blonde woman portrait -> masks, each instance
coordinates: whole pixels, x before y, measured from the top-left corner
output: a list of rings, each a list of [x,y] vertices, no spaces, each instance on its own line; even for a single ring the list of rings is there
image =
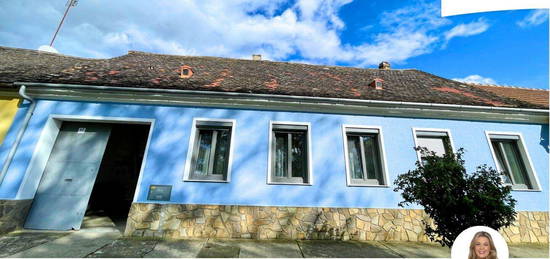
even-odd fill
[[[497,254],[496,248],[494,244],[491,236],[488,232],[480,231],[475,234],[470,244],[469,254],[468,259],[498,259]]]

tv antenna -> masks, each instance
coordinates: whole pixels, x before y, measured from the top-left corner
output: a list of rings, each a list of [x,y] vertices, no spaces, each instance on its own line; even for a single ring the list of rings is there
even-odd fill
[[[66,4],[67,7],[61,20],[53,37],[51,41],[49,46],[52,47],[55,39],[66,17],[70,8],[76,6],[78,2],[78,0],[68,0]]]

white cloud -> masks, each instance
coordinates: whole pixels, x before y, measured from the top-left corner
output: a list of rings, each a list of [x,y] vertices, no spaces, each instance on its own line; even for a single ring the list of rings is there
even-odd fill
[[[406,7],[381,13],[378,27],[382,28],[381,32],[373,35],[371,41],[356,45],[342,44],[338,35],[339,30],[327,30],[322,33],[316,33],[323,30],[309,31],[307,36],[298,41],[298,50],[302,55],[301,62],[316,64],[323,63],[347,62],[359,66],[366,66],[377,65],[383,60],[395,63],[402,63],[412,57],[432,52],[435,48],[440,38],[437,34],[437,29],[450,23],[449,19],[439,18],[439,10],[435,5],[422,4],[412,7]]]
[[[479,34],[484,32],[491,26],[483,19],[481,18],[477,20],[477,21],[465,24],[460,24],[454,27],[445,33],[445,40],[448,41],[455,37],[465,37]]]
[[[447,40],[459,36],[467,36],[467,32],[456,32],[448,39],[441,34],[441,29],[451,23],[448,19],[440,17],[438,5],[416,2],[409,6],[381,13],[377,21],[371,24],[376,30],[368,31],[372,40],[351,44],[342,43],[341,35],[347,27],[338,12],[353,0],[299,0],[292,2],[285,0],[238,0],[230,1],[208,0],[132,0],[119,0],[109,4],[107,9],[103,1],[79,1],[78,5],[71,9],[54,45],[61,53],[77,56],[102,58],[123,55],[129,50],[135,50],[169,54],[214,56],[248,58],[254,53],[261,54],[265,59],[276,60],[298,59],[308,63],[327,64],[344,63],[357,66],[373,66],[384,60],[395,63],[405,63],[409,58],[432,52]],[[19,0],[15,2],[0,1],[0,45],[34,49],[38,46],[48,43],[63,13],[65,6],[57,0],[42,0],[40,8],[34,8],[34,0]]]
[[[440,10],[436,5],[423,3],[417,3],[413,5],[390,11],[382,12],[380,24],[387,27],[397,27],[409,30],[431,30],[451,23],[450,19],[442,18],[440,16]]]
[[[494,79],[486,77],[483,77],[479,75],[470,75],[464,78],[455,78],[451,79],[453,80],[466,83],[487,84],[491,84],[496,85],[497,83]]]
[[[300,13],[301,17],[305,21],[316,21],[327,24],[329,28],[343,29],[345,26],[344,22],[339,18],[338,13],[339,9],[343,6],[349,4],[354,0],[325,0],[321,1],[317,0],[300,0],[295,4]]]
[[[353,48],[357,56],[363,60],[361,64],[363,66],[377,64],[384,60],[386,61],[400,63],[408,59],[408,58],[431,52],[432,50],[431,46],[437,39],[436,37],[427,35],[421,32],[417,32],[397,31],[397,32],[385,34],[381,34],[376,37],[374,44],[367,44]]]
[[[439,38],[436,31],[441,27],[449,24],[450,20],[439,17],[439,9],[437,6],[423,3],[414,6],[410,6],[387,12],[381,14],[380,25],[384,27],[385,31],[376,35],[372,43],[367,43],[357,46],[352,46],[350,51],[357,60],[361,66],[376,65],[383,61],[388,61],[392,63],[403,63],[409,58],[432,52],[435,48]]]
[[[316,0],[299,0],[297,4],[298,8],[301,12],[302,16],[306,19],[310,19],[314,18],[315,13],[319,7],[319,6],[321,2],[320,2]]]
[[[533,11],[532,11],[523,19],[517,22],[517,25],[521,27],[529,27],[539,25],[549,20],[549,10],[547,9],[538,9]]]

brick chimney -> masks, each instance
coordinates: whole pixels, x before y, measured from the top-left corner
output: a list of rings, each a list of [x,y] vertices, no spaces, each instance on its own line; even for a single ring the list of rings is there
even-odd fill
[[[386,61],[384,61],[379,64],[379,69],[384,70],[390,70],[391,68],[390,63]]]

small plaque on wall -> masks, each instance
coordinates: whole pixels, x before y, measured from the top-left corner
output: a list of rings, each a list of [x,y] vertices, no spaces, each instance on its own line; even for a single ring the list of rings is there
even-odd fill
[[[170,201],[171,191],[172,186],[170,185],[150,185],[148,196],[147,200],[162,201]]]

